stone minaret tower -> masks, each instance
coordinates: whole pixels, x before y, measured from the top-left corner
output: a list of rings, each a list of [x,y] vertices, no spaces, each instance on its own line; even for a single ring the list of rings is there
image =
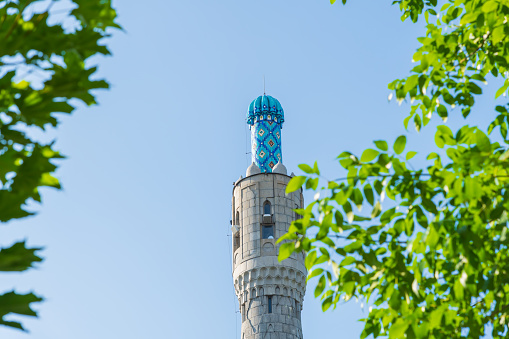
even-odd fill
[[[285,195],[286,186],[291,178],[282,162],[281,141],[281,131],[284,120],[284,113],[279,101],[270,96],[263,95],[254,100],[248,108],[247,122],[251,128],[252,163],[247,170],[245,178],[240,178],[234,185],[232,202],[233,276],[235,289],[239,302],[242,320],[241,339],[302,339],[301,313],[306,284],[306,271],[303,254],[295,254],[280,263],[277,257],[279,247],[276,243],[277,239],[287,232],[292,221],[299,217],[292,210],[303,207],[303,198],[301,190]]]

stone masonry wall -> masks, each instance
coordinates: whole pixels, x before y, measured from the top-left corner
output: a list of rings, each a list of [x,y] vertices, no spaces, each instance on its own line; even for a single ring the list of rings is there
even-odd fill
[[[277,260],[279,245],[275,244],[279,237],[286,233],[295,216],[294,209],[303,205],[301,192],[294,192],[287,196],[284,191],[291,177],[281,174],[261,173],[236,181],[232,201],[233,224],[238,224],[239,232],[233,235],[233,251],[232,265],[235,289],[239,302],[242,319],[242,339],[302,339],[302,334],[300,317],[306,284],[306,272],[303,254],[294,254],[283,262]],[[262,239],[263,207],[266,201],[270,201],[274,239]],[[238,212],[239,221],[235,220]]]

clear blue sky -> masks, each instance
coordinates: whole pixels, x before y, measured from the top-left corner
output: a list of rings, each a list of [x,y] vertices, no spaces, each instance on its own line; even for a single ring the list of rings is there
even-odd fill
[[[359,153],[376,139],[392,140],[405,132],[402,122],[409,107],[388,101],[387,83],[408,74],[417,36],[423,35],[422,24],[401,23],[399,10],[388,1],[352,1],[347,6],[331,5],[328,0],[277,0],[163,1],[114,1],[126,33],[116,32],[109,41],[114,57],[98,60],[101,75],[112,83],[111,90],[98,92],[99,106],[79,109],[72,117],[63,117],[59,130],[52,133],[60,150],[68,156],[58,172],[64,191],[45,190],[38,216],[0,227],[0,246],[27,237],[29,245],[44,246],[45,263],[25,274],[2,275],[2,290],[16,286],[20,292],[35,290],[47,299],[37,307],[41,319],[23,319],[31,335],[0,327],[0,337],[15,339],[208,338],[239,339],[240,323],[231,279],[229,226],[232,183],[246,171],[248,145],[245,115],[249,103],[262,92],[265,75],[267,93],[279,99],[286,113],[282,138],[283,158],[289,172],[299,173],[298,163],[319,161],[323,173],[333,179],[342,173],[334,159],[343,149]],[[302,315],[304,338],[358,338],[363,325],[355,320],[366,314],[354,300],[325,315],[312,295],[315,282],[309,284]],[[433,141],[431,127],[419,135],[410,130],[410,148],[424,151]],[[486,121],[472,113],[481,125]]]

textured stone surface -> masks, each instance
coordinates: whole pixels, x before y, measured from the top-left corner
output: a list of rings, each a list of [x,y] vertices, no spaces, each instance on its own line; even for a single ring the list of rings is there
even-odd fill
[[[237,238],[240,244],[237,249],[233,243],[232,271],[235,289],[239,302],[242,319],[241,338],[246,339],[265,338],[263,339],[275,338],[302,339],[302,330],[300,317],[306,284],[306,272],[303,254],[295,254],[280,263],[277,258],[279,246],[276,242],[279,237],[286,233],[295,216],[293,209],[303,206],[302,195],[300,191],[285,195],[285,189],[291,177],[283,174],[269,173],[262,173],[249,176],[235,183],[232,201],[232,216],[239,215],[238,232],[233,234],[233,239]],[[267,200],[271,205],[271,216],[274,235],[274,239],[262,239],[263,206]],[[269,313],[269,297],[272,297],[272,312]]]

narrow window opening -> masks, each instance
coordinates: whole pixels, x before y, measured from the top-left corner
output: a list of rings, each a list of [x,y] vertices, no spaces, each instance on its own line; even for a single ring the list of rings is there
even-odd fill
[[[245,306],[243,303],[242,308],[242,321],[245,321]]]
[[[296,220],[300,219],[300,215],[296,212],[294,212],[294,220]],[[297,204],[295,204],[295,209],[298,209],[299,208]]]
[[[236,215],[235,224],[238,225],[240,225],[240,215],[238,210],[236,213]]]
[[[272,296],[268,296],[268,313],[272,313]]]
[[[265,201],[263,208],[264,212],[264,215],[271,215],[271,205],[269,201]]]
[[[235,252],[240,246],[240,232],[236,232],[233,238],[233,252]]]
[[[262,225],[262,239],[274,239],[274,229],[273,225]]]
[[[296,319],[297,317],[300,321],[300,306],[299,302],[296,301]]]
[[[265,224],[272,224],[273,220],[272,222],[271,205],[271,203],[267,200],[266,200],[263,205],[263,214],[262,223]]]

